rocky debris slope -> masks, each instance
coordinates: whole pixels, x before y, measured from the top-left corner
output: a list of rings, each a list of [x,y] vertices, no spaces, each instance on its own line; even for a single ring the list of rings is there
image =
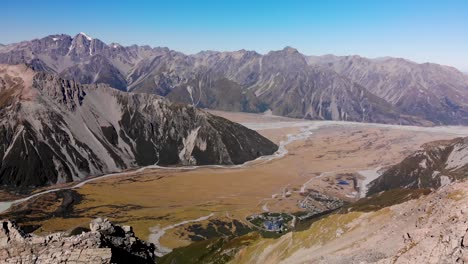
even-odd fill
[[[451,183],[456,180],[466,178],[468,170],[468,138],[457,138],[452,140],[437,141],[424,144],[421,149],[406,158],[401,162],[389,168],[378,178],[369,184],[367,194],[370,195],[383,191],[398,188],[437,188]]]
[[[88,176],[104,174],[142,166],[155,165],[175,165],[240,164],[264,155],[274,154],[278,147],[273,143],[256,132],[238,124],[186,105],[172,104],[165,99],[155,95],[120,92],[105,85],[83,85],[74,81],[62,79],[52,74],[34,71],[24,65],[10,66],[2,65],[0,72],[0,184],[19,190],[27,190],[34,187],[80,180]]]
[[[106,263],[155,263],[154,245],[145,242],[136,237],[130,226],[122,226],[114,225],[106,219],[97,218],[90,223],[90,231],[84,231],[80,234],[73,235],[69,236],[65,233],[56,233],[45,236],[39,236],[31,234],[25,234],[13,223],[7,220],[1,221],[2,225],[0,228],[0,263],[7,263]]]
[[[419,198],[371,212],[351,211],[347,213],[330,215],[312,224],[308,230],[288,234],[276,240],[262,239],[245,248],[241,249],[231,263],[373,263],[468,263],[468,182],[459,182],[447,185],[428,195]]]
[[[44,38],[8,45],[0,49],[0,63],[12,64],[26,63],[35,69],[57,74],[64,78],[88,84],[105,83],[115,88],[137,92],[152,93],[167,97],[176,102],[191,104],[198,107],[234,111],[261,112],[271,109],[274,114],[309,119],[428,125],[437,124],[468,124],[467,100],[468,90],[468,78],[454,68],[433,64],[417,64],[406,60],[391,58],[372,60],[355,56],[343,57],[328,56],[318,57],[308,57],[289,47],[262,55],[252,51],[241,50],[233,52],[204,51],[194,55],[188,55],[165,48],[151,48],[147,46],[135,46],[124,47],[116,43],[108,44],[81,33],[73,37],[66,35],[52,35]]]

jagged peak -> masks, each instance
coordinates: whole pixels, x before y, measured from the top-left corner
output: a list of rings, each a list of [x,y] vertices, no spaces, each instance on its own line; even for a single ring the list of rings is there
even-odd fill
[[[272,55],[277,54],[290,56],[291,55],[302,55],[298,50],[292,47],[288,46],[287,46],[280,50],[273,50],[267,53],[267,55]]]
[[[253,54],[257,55],[260,54],[253,50],[240,49],[242,50],[235,51],[232,53],[243,54],[247,54],[251,55]]]
[[[110,46],[110,47],[115,49],[123,47],[121,44],[117,43],[112,43],[108,45]]]
[[[77,36],[79,36],[80,35],[84,37],[89,41],[93,40],[93,38],[92,38],[85,33],[84,32],[80,32]]]
[[[297,49],[290,46],[285,46],[287,47],[284,47],[282,51],[289,53],[299,53],[299,51]]]
[[[209,50],[204,50],[200,51],[197,53],[193,55],[195,56],[208,56],[215,55],[220,53],[219,51]]]
[[[71,111],[82,105],[86,93],[84,89],[86,85],[83,85],[72,80],[63,79],[55,75],[44,72],[39,72],[34,75],[32,86],[33,84],[33,88],[38,90],[45,95],[54,100],[58,103],[66,107]]]

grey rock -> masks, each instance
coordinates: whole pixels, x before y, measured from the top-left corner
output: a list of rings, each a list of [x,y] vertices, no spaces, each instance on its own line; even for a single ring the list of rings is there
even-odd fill
[[[90,230],[93,232],[100,232],[104,234],[113,234],[117,231],[114,228],[114,227],[111,222],[106,219],[98,218],[93,220],[92,220],[90,224]]]
[[[3,227],[0,231],[0,262],[3,263],[117,263],[155,263],[154,245],[146,243],[138,238],[131,232],[125,232],[120,226],[111,224],[107,219],[96,219],[90,224],[91,232],[85,232],[80,235],[68,236],[64,233],[55,233],[45,237],[38,236],[30,234],[25,234],[13,223],[7,220],[1,221]]]

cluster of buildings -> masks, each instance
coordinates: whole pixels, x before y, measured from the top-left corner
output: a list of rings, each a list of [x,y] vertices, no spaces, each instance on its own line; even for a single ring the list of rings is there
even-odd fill
[[[298,206],[303,209],[307,210],[307,214],[299,217],[299,221],[321,213],[328,211],[337,209],[343,206],[344,202],[337,198],[325,195],[315,191],[310,191],[303,200],[299,201]]]
[[[248,217],[247,220],[253,224],[267,231],[274,232],[284,232],[288,231],[288,222],[292,220],[292,216],[284,214],[276,213],[262,213],[264,214],[253,215]]]

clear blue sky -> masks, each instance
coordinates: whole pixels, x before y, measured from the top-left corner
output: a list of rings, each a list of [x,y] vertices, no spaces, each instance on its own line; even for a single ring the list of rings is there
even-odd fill
[[[230,1],[225,0],[211,1],[183,1],[177,0],[157,1],[98,0],[60,1],[43,0],[31,1],[3,0],[0,16],[0,43],[9,43],[41,37],[56,33],[64,33],[72,35],[82,31],[107,43],[116,42],[126,45],[135,44],[147,44],[153,46],[164,46],[186,53],[195,53],[201,50],[218,50],[222,51],[243,49],[254,50],[263,53],[289,46],[295,47],[304,54],[313,55],[329,54],[344,55],[356,54],[368,57],[390,56],[407,58],[419,62],[434,62],[454,66],[468,73],[468,1],[460,0],[355,0],[301,1],[291,0],[277,1],[273,0],[265,1],[244,0]]]

